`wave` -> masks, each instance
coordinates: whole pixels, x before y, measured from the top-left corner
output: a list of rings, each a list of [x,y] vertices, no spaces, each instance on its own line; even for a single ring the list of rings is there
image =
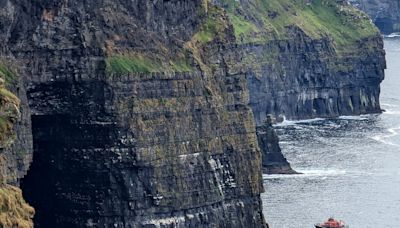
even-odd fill
[[[395,32],[397,33],[392,33],[388,35],[383,35],[384,38],[399,38],[400,37],[400,33]]]
[[[383,114],[390,115],[400,115],[400,111],[390,110],[392,109],[386,109],[384,113],[383,111]]]
[[[284,117],[284,121],[280,123],[274,124],[274,126],[279,127],[286,126],[290,126],[298,124],[302,124],[309,123],[324,121],[337,119],[346,120],[367,120],[372,117],[378,115],[376,114],[362,114],[364,115],[350,116],[340,116],[336,118],[318,118],[299,120],[288,120],[285,118]]]
[[[373,114],[366,114],[366,115],[350,116],[340,116],[337,118],[344,120],[366,120],[370,118]]]
[[[400,147],[400,145],[392,142],[387,139],[390,138],[397,136],[399,134],[400,126],[399,127],[391,128],[387,129],[388,134],[382,134],[370,137],[372,139],[376,141],[380,142],[384,144],[389,145]]]
[[[284,121],[280,123],[274,124],[274,126],[289,126],[299,124],[310,123],[315,122],[327,120],[324,118],[316,118],[312,119],[296,120],[288,120],[285,118],[284,117]]]
[[[297,171],[301,173],[302,174],[289,175],[291,174],[275,174],[269,175],[265,174],[263,175],[263,179],[277,179],[296,178],[311,178],[320,177],[324,178],[329,176],[333,176],[344,175],[347,173],[346,170],[326,169],[303,169],[305,170],[299,169],[294,169]]]
[[[393,107],[398,107],[398,105],[394,104],[385,103],[381,103],[381,106],[384,107],[390,107],[395,108]]]

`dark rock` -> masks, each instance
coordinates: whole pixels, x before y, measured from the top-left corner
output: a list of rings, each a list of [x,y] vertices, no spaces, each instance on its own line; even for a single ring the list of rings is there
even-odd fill
[[[286,158],[282,155],[281,149],[279,145],[279,139],[272,125],[272,117],[268,115],[263,125],[257,128],[257,133],[258,141],[262,154],[262,160],[263,172],[267,174],[300,174],[293,170],[290,165]]]
[[[353,52],[339,54],[334,51],[332,44],[328,39],[312,40],[299,30],[296,36],[286,41],[280,42],[272,42],[267,45],[259,46],[246,46],[245,51],[257,56],[267,52],[274,52],[279,48],[279,52],[276,57],[276,61],[283,64],[278,65],[274,62],[264,63],[261,72],[256,72],[250,69],[248,75],[248,83],[250,94],[250,101],[255,117],[257,125],[261,125],[267,115],[271,114],[278,118],[283,116],[288,120],[337,117],[343,115],[356,115],[381,112],[379,100],[381,82],[384,78],[384,70],[386,66],[382,39],[378,36],[370,39],[361,41]]]
[[[22,1],[0,1],[12,7],[14,14],[5,43],[21,66],[32,122],[34,153],[33,164],[21,184],[26,200],[36,208],[35,227],[261,227],[266,226],[262,212],[260,194],[263,190],[261,171],[261,161],[252,113],[248,105],[248,93],[244,71],[233,71],[229,65],[240,57],[232,54],[235,47],[233,31],[222,11],[202,1],[149,1],[145,0],[125,1],[100,0],[90,1]],[[218,27],[209,29],[210,20]]]
[[[337,52],[335,43],[328,37],[312,38],[297,26],[284,26],[285,40],[268,32],[248,35],[263,38],[253,43],[235,33],[235,23],[228,18],[233,14],[202,0],[186,1],[111,0],[71,1],[64,0],[18,1],[0,0],[0,55],[17,65],[20,76],[10,88],[21,100],[21,118],[15,124],[16,139],[14,144],[1,151],[10,162],[0,167],[11,185],[17,185],[27,170],[32,157],[32,132],[33,136],[33,162],[21,185],[25,198],[36,208],[35,227],[267,227],[262,212],[260,194],[263,190],[261,170],[262,163],[267,172],[293,172],[279,149],[279,142],[270,122],[261,126],[267,114],[295,119],[379,112],[379,84],[383,78],[384,54],[380,37],[372,36],[357,40],[350,52]],[[236,10],[246,23],[240,25],[260,27],[262,14],[252,14],[256,1],[243,0],[239,2],[244,11]],[[274,20],[296,9],[285,5],[281,12],[266,12],[265,17]],[[258,144],[266,155],[262,159]],[[212,3],[222,5],[221,0]],[[256,136],[256,124],[260,127]]]

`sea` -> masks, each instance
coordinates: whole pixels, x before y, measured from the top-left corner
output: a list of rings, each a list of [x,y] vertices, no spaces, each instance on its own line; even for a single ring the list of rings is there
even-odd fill
[[[381,87],[381,107],[386,111],[382,114],[355,116],[345,116],[334,119],[318,119],[299,121],[286,121],[276,126],[283,152],[295,170],[304,173],[300,175],[263,175],[265,191],[262,195],[264,215],[271,228],[313,228],[315,223],[323,222],[330,217],[345,221],[350,228],[400,228],[400,38],[384,38],[387,63],[386,77]]]

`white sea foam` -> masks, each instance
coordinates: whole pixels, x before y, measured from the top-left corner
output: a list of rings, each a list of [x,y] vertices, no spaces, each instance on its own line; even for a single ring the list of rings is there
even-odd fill
[[[371,137],[373,140],[389,145],[400,147],[400,145],[392,142],[389,140],[387,140],[398,135],[400,130],[400,125],[399,127],[391,128],[387,129],[387,133],[385,134],[376,135]]]
[[[393,104],[385,103],[381,103],[381,106],[384,107],[389,107],[394,108],[399,106],[395,104]]]
[[[386,109],[384,113],[382,114],[391,115],[400,115],[400,111],[395,111],[390,109]]]
[[[358,116],[340,116],[339,119],[346,120],[366,120],[371,116],[369,115],[360,115]]]
[[[284,119],[284,121],[280,123],[275,124],[274,126],[289,126],[299,124],[311,123],[320,121],[329,120],[326,118],[312,118],[314,119],[296,120],[290,120]],[[351,116],[339,116],[338,119],[349,120],[366,120],[375,115],[377,114],[363,114],[365,115]],[[400,112],[399,113],[400,115]]]
[[[299,174],[294,175],[284,174],[276,174],[268,175],[264,174],[262,179],[274,179],[293,178],[311,178],[320,177],[325,178],[330,176],[334,176],[343,175],[347,173],[346,170],[326,169],[307,169],[303,170],[301,169],[297,169],[295,170],[303,174]]]
[[[315,118],[313,119],[297,120],[290,120],[284,119],[284,121],[280,123],[275,124],[274,126],[287,126],[299,124],[310,123],[320,121],[327,120],[323,118]]]

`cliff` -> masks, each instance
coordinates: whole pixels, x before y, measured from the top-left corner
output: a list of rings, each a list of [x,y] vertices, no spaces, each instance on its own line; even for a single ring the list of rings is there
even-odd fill
[[[397,32],[400,32],[400,2],[397,0],[349,0],[353,5],[367,13],[371,18],[383,34],[389,34]]]
[[[257,142],[253,116],[248,104],[248,93],[244,72],[234,66],[237,60],[234,32],[224,12],[204,1],[53,1],[1,1],[15,11],[6,45],[22,67],[32,122],[34,158],[27,176],[23,178],[21,187],[27,200],[36,210],[35,227],[138,227],[142,226],[229,227],[260,227],[266,225],[262,214],[260,194],[263,190],[261,174],[261,157]]]
[[[326,118],[336,117],[342,115],[356,115],[381,112],[379,101],[380,84],[384,77],[384,70],[386,66],[382,39],[377,28],[370,21],[367,15],[349,5],[344,1],[326,1],[322,0],[304,1],[281,0],[261,1],[249,1],[217,0],[217,4],[225,8],[235,30],[235,34],[239,49],[243,56],[240,66],[245,69],[250,93],[250,104],[253,111],[257,126],[261,127],[269,113],[277,119],[308,119],[321,117]],[[275,144],[274,156],[269,153],[269,162],[264,163],[264,168],[268,170],[268,164],[280,164],[285,170],[288,164],[286,160],[282,158],[277,140],[272,137],[269,141],[270,146]],[[267,144],[259,141],[262,151],[268,151]]]
[[[4,65],[0,65],[1,69],[0,74],[0,227],[17,227],[26,228],[33,227],[32,218],[34,214],[34,209],[26,203],[19,188],[9,185],[17,182],[20,177],[19,173],[25,169],[14,165],[24,163],[18,160],[22,159],[22,155],[15,153],[12,146],[16,141],[15,128],[14,124],[18,124],[21,118],[20,107],[20,100],[5,87],[6,79],[11,79],[9,78],[11,71]],[[7,80],[7,85],[11,81]]]
[[[263,165],[265,170],[289,170],[290,166],[281,154],[277,136],[270,124],[260,126],[268,114],[295,119],[379,112],[379,84],[383,78],[384,54],[379,34],[366,15],[349,6],[327,1],[296,1],[292,0],[254,1],[245,0],[237,1],[177,1],[114,0],[70,1],[65,0],[17,1],[1,0],[1,53],[17,69],[19,77],[9,88],[19,97],[20,118],[14,125],[15,139],[4,151],[8,162],[1,166],[10,184],[21,187],[25,198],[36,210],[34,221],[36,227],[166,227],[173,226],[196,227],[267,227],[262,213],[260,195],[263,190],[261,171]],[[23,211],[24,224],[31,226],[32,209],[25,203],[16,187],[4,185],[8,196],[15,196],[13,210]],[[24,176],[32,158],[32,151],[34,155],[28,174]]]
[[[15,227],[28,228],[33,227],[32,219],[34,214],[34,210],[23,198],[21,190],[17,187],[20,180],[26,173],[32,158],[32,139],[30,121],[25,91],[22,79],[19,73],[19,65],[10,52],[7,43],[10,36],[10,26],[14,18],[14,9],[11,4],[4,1],[0,1],[0,103],[0,227]]]
[[[271,116],[267,116],[266,121],[261,126],[257,127],[257,133],[258,141],[262,154],[262,161],[263,173],[268,174],[299,174],[298,172],[294,171],[291,167],[289,163],[282,153],[279,143],[279,139],[275,130],[272,125],[273,121]]]

